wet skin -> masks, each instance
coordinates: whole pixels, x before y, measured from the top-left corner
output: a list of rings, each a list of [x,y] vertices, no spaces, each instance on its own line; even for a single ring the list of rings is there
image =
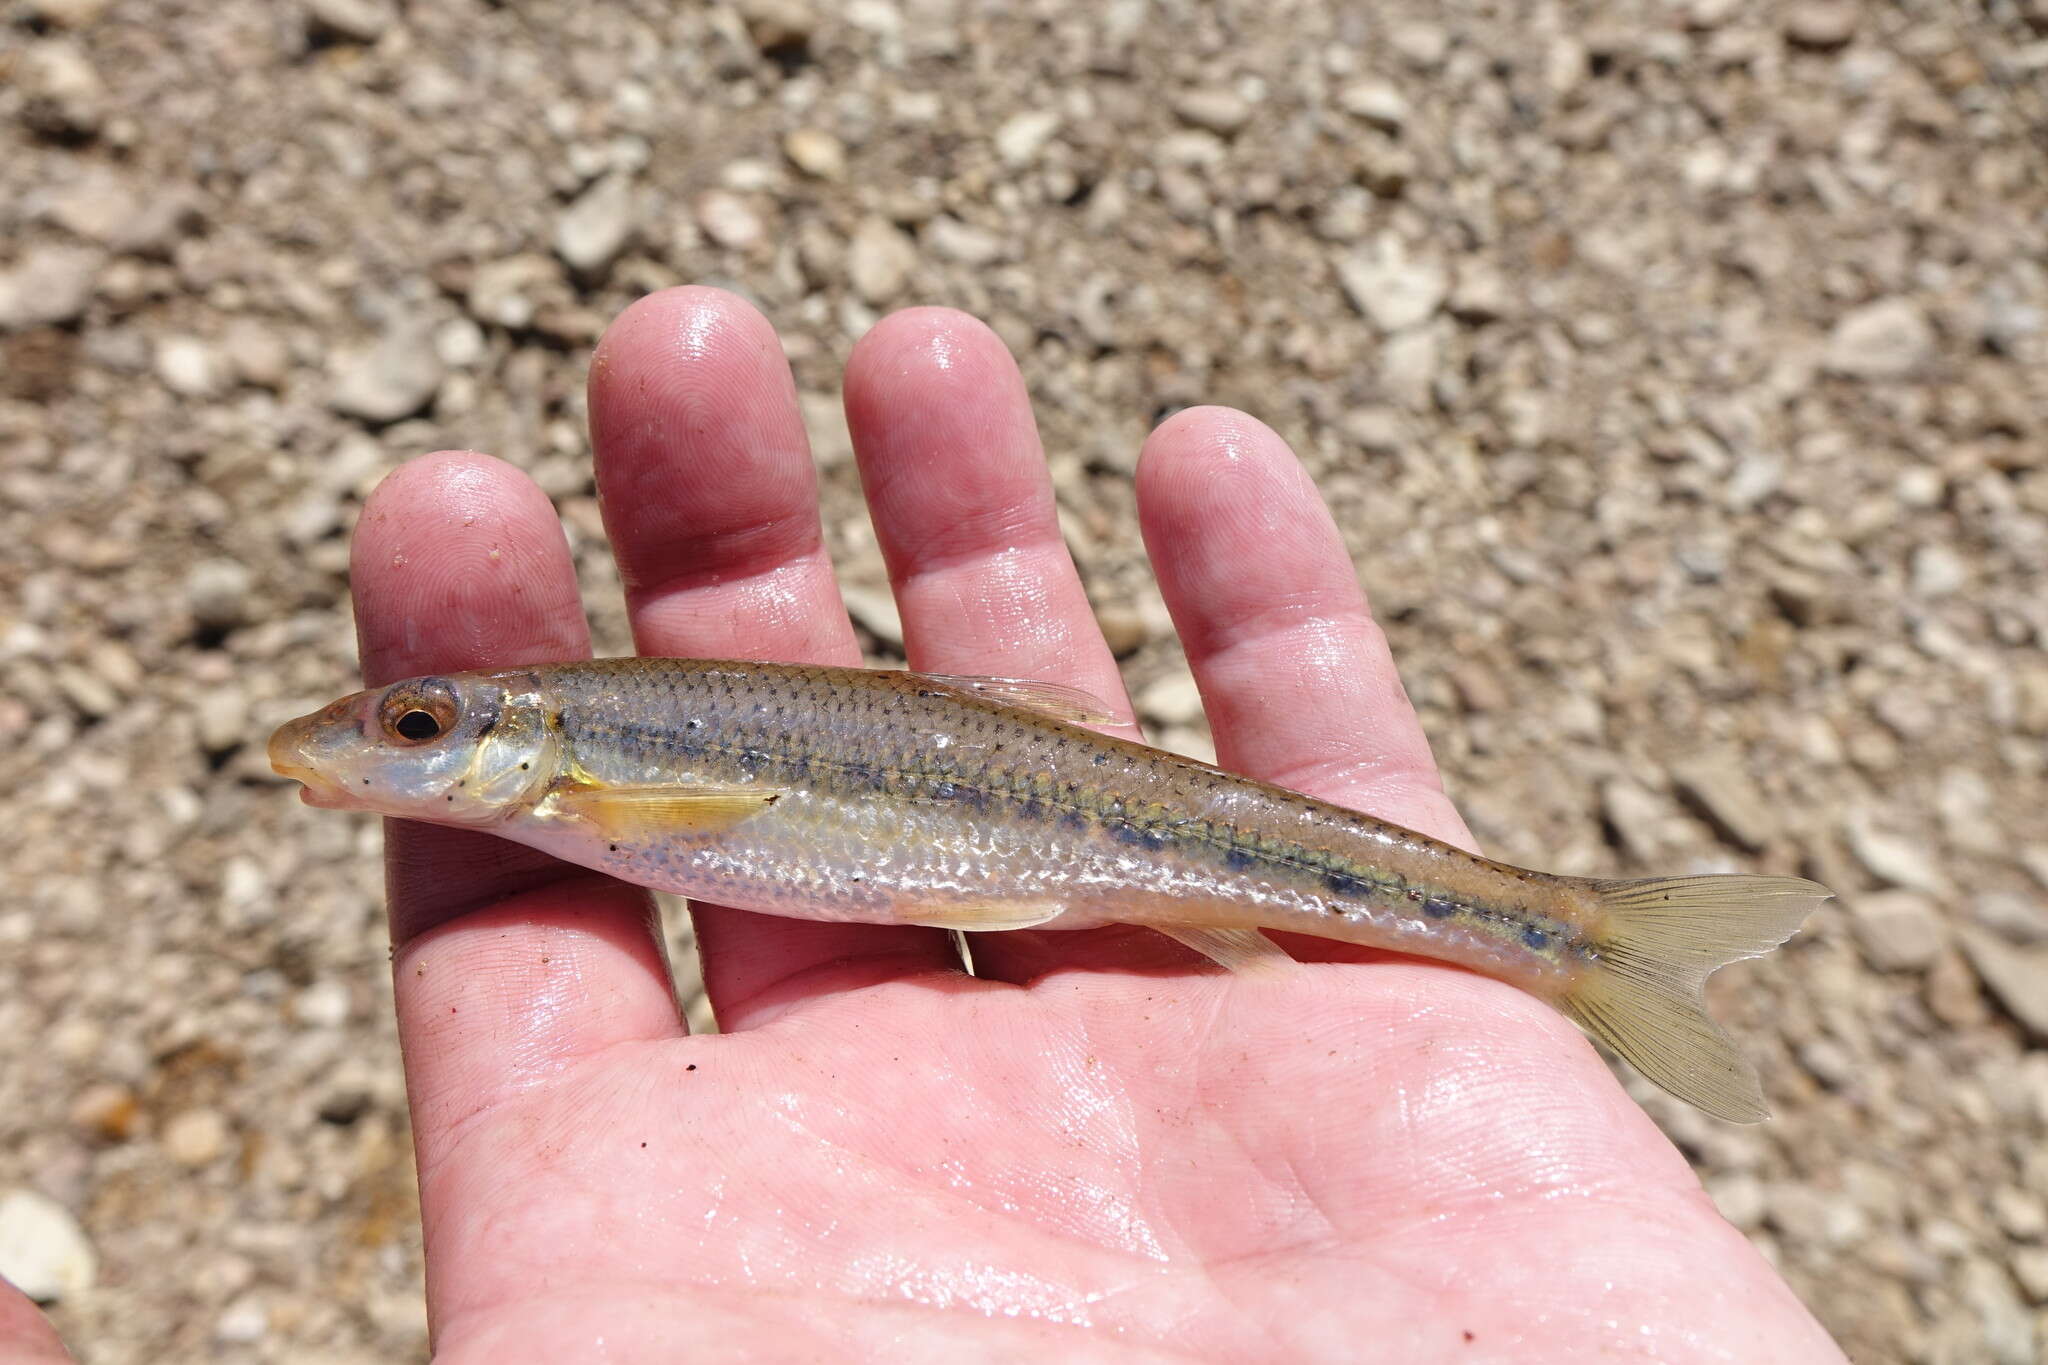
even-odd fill
[[[420,1166],[433,1336],[443,1361],[858,1358],[1267,1359],[1817,1361],[1840,1357],[1779,1277],[1715,1212],[1688,1168],[1568,1022],[1509,986],[1449,968],[1294,940],[1311,964],[1287,979],[1228,977],[1144,930],[984,936],[974,946],[978,978],[962,976],[940,931],[780,920],[699,905],[695,923],[723,1036],[685,1037],[644,893],[479,834],[394,822],[387,837],[397,1002]],[[1239,413],[1200,408],[1170,418],[1147,441],[1137,483],[1144,534],[1214,724],[1221,764],[1468,846],[1337,534],[1306,476],[1275,434]],[[643,653],[852,663],[858,652],[821,545],[812,472],[788,370],[768,323],[730,295],[688,288],[645,298],[612,326],[592,366],[590,411],[606,516]],[[1021,378],[992,333],[957,313],[920,309],[884,320],[851,355],[846,406],[914,668],[1065,681],[1128,708],[1061,538]],[[368,681],[571,657],[588,646],[574,579],[553,510],[529,480],[487,456],[443,453],[405,465],[369,501],[356,536],[354,587]]]

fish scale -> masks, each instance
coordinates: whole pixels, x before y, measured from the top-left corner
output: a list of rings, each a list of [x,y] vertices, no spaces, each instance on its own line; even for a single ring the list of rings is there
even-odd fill
[[[993,928],[1080,929],[1115,923],[1151,926],[1241,969],[1283,957],[1262,931],[1290,931],[1450,961],[1504,980],[1555,1004],[1660,1084],[1724,1118],[1763,1117],[1759,1081],[1704,1010],[1702,983],[1714,968],[1780,944],[1828,892],[1802,879],[1730,876],[1607,881],[1552,875],[1497,863],[1371,816],[1074,724],[1100,704],[1043,684],[815,666],[666,659],[610,659],[411,680],[350,697],[282,728],[271,742],[273,764],[306,783],[311,801],[481,827],[645,886],[769,913],[823,920]]]

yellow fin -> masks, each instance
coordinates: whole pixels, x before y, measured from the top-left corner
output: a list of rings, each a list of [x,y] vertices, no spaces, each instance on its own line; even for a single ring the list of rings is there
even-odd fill
[[[1283,971],[1294,965],[1294,959],[1257,929],[1222,929],[1152,924],[1152,928],[1211,959],[1215,963],[1235,973],[1260,975]]]
[[[905,919],[906,923],[947,929],[965,933],[1027,929],[1049,922],[1064,912],[1064,906],[1039,904],[1005,903],[990,905],[949,905],[938,907],[919,907],[914,918]]]
[[[1756,1072],[1705,1009],[1703,989],[1707,976],[1729,962],[1762,955],[1785,941],[1830,893],[1824,886],[1793,877],[1706,876],[1587,882],[1606,914],[1591,929],[1597,957],[1560,1003],[1564,1011],[1648,1079],[1702,1111],[1733,1122],[1754,1123],[1770,1116]]]
[[[562,813],[590,821],[608,840],[638,842],[674,836],[699,836],[722,832],[767,809],[783,794],[779,789],[664,786],[596,786],[558,793],[555,799]]]
[[[1032,711],[1074,724],[1089,725],[1122,724],[1125,719],[1100,699],[1082,690],[1057,684],[1025,679],[960,675],[914,674],[923,680],[1003,705]]]

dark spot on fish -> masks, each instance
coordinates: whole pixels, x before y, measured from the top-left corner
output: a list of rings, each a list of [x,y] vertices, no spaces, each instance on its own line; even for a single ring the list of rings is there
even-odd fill
[[[616,853],[620,847],[614,843],[608,845],[608,851]]]
[[[943,780],[933,783],[930,794],[935,799],[945,800],[955,798],[959,793],[959,789],[955,783]]]
[[[1425,915],[1434,919],[1446,918],[1454,914],[1458,907],[1455,902],[1440,898],[1429,898],[1424,901],[1423,908]]]
[[[1109,754],[1097,754],[1095,757],[1095,766],[1099,768],[1104,764],[1109,762]]]
[[[700,729],[704,723],[700,718],[691,718],[685,721],[686,728],[693,730]]]
[[[520,765],[520,770],[525,771],[530,769],[530,762],[522,762]]]
[[[1246,870],[1256,865],[1259,860],[1258,855],[1252,850],[1237,846],[1231,846],[1225,850],[1224,859],[1227,867],[1236,870]]]
[[[1339,870],[1332,870],[1324,873],[1324,883],[1331,892],[1342,895],[1362,895],[1370,891],[1373,883],[1354,874]]]
[[[1544,931],[1533,927],[1523,930],[1523,940],[1526,946],[1532,949],[1540,951],[1548,946],[1550,936]]]
[[[686,1071],[693,1072],[698,1069],[695,1063],[686,1065]]]

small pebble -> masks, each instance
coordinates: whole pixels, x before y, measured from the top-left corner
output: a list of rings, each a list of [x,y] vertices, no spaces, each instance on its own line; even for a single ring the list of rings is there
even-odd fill
[[[793,130],[784,137],[783,150],[789,161],[805,174],[821,180],[835,181],[843,178],[847,168],[846,148],[838,138],[821,129],[805,127]]]
[[[179,1164],[194,1169],[206,1166],[223,1155],[227,1148],[230,1132],[226,1118],[217,1111],[209,1108],[197,1108],[180,1111],[165,1123],[161,1137],[163,1149]]]

